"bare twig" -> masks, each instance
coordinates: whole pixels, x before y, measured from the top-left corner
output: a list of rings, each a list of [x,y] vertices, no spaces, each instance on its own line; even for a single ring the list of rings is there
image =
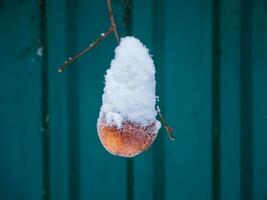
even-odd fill
[[[104,39],[110,34],[113,32],[114,32],[114,28],[112,25],[106,32],[101,34],[97,39],[86,48],[79,53],[73,57],[71,57],[63,63],[63,64],[58,70],[58,72],[62,72],[66,69],[67,65],[71,63],[95,47]]]
[[[110,22],[111,20],[111,25],[114,29],[114,31],[118,44],[120,43],[120,37],[116,27],[115,19],[113,13],[111,2],[111,0],[107,0],[107,4],[109,12]]]
[[[89,51],[93,48],[97,46],[100,42],[113,32],[114,32],[115,35],[117,40],[118,44],[120,43],[120,37],[116,27],[115,19],[113,13],[111,2],[111,0],[107,0],[108,9],[109,11],[109,15],[111,23],[111,27],[109,28],[107,32],[103,33],[92,43],[86,48],[82,51],[73,57],[71,57],[63,63],[63,64],[58,70],[58,72],[62,72],[66,69],[67,65],[71,63]]]
[[[173,140],[171,141],[175,140],[173,133],[173,128],[170,127],[165,120],[161,113],[159,106],[157,106],[156,109],[162,123],[164,127],[165,128],[170,140]]]

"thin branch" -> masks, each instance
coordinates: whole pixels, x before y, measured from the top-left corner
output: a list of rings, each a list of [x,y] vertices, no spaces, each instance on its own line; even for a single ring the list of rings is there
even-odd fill
[[[110,22],[111,20],[111,26],[108,30],[107,32],[103,33],[92,43],[86,48],[82,51],[73,57],[71,57],[67,60],[61,66],[58,70],[60,73],[64,71],[68,65],[89,51],[93,48],[97,46],[100,42],[113,32],[114,32],[115,35],[117,40],[118,44],[120,43],[120,37],[116,27],[115,19],[113,13],[111,2],[111,0],[107,0],[107,4],[109,12]]]
[[[111,2],[111,0],[107,0],[107,4],[109,12],[110,22],[111,20],[111,25],[114,29],[114,31],[118,44],[120,43],[120,37],[116,27],[115,19],[113,13]]]
[[[156,109],[162,123],[164,127],[165,128],[170,140],[174,141],[175,139],[174,135],[173,134],[173,128],[172,128],[168,125],[160,111],[159,106],[157,106]]]
[[[63,64],[58,70],[58,72],[62,72],[66,69],[67,65],[71,63],[83,55],[87,52],[89,51],[98,45],[98,44],[115,30],[113,26],[111,26],[106,32],[101,34],[97,39],[86,48],[79,53],[73,57],[71,57],[63,63]]]

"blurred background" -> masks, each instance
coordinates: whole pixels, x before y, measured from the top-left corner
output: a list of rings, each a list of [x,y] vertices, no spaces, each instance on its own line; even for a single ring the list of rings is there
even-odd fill
[[[96,125],[104,84],[104,75],[114,55],[116,40],[113,34],[94,49],[69,66],[64,73],[57,73],[58,67],[68,58],[83,49],[110,26],[106,0],[0,0],[0,175],[0,200],[101,200],[105,199],[128,200],[267,200],[267,15],[267,0],[112,0],[117,25],[122,36],[133,35],[138,38],[149,48],[155,62],[157,73],[157,92],[160,97],[160,107],[166,119],[174,129],[176,140],[171,142],[162,128],[154,145],[147,151],[133,159],[129,159],[112,156],[104,150],[97,136]]]

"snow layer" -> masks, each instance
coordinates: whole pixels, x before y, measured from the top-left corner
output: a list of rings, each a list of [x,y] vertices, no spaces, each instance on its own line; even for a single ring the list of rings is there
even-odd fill
[[[105,77],[105,82],[104,93],[102,99],[102,104],[98,121],[103,120],[108,124],[115,125],[120,129],[124,121],[129,121],[140,124],[142,126],[146,126],[156,121],[156,125],[159,129],[161,123],[156,120],[157,113],[155,107],[156,102],[155,89],[156,84],[155,79],[155,66],[147,48],[136,38],[130,36],[121,39],[120,44],[115,50],[115,57],[111,63],[110,69],[107,70]]]

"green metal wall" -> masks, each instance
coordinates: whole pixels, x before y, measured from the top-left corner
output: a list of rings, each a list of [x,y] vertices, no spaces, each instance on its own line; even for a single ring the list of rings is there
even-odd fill
[[[98,138],[96,130],[96,122],[101,102],[104,74],[114,54],[113,50],[116,46],[115,37],[111,37],[73,64],[64,74],[57,73],[57,68],[65,59],[82,49],[109,27],[108,13],[105,0],[39,0],[0,0],[0,200],[100,200],[104,199],[125,200],[263,200],[267,200],[267,97],[267,0],[151,0],[113,1],[115,15],[121,35],[135,35],[151,50],[157,69],[157,86],[161,107],[167,120],[175,130],[176,142],[170,142],[162,129],[155,143],[150,150],[133,159],[126,159],[112,156],[105,151]],[[45,49],[40,57],[36,52],[41,46]]]

